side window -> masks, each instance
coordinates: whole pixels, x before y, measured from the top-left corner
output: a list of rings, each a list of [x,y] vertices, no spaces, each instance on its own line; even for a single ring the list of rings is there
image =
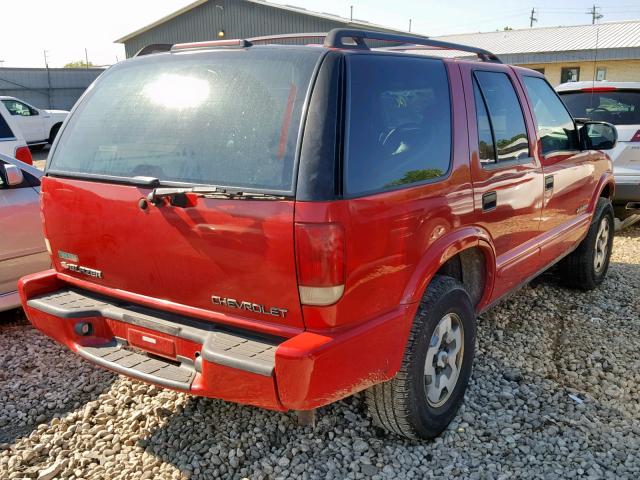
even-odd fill
[[[22,116],[32,116],[35,112],[29,106],[21,102],[14,100],[3,100],[3,102],[11,114],[11,115]]]
[[[573,120],[565,107],[554,91],[544,79],[538,77],[524,76],[524,82],[534,110],[537,128],[540,137],[543,156],[555,151],[579,150],[579,145],[577,132]]]
[[[0,140],[11,138],[14,138],[15,136],[4,117],[0,113]]]
[[[345,154],[345,167],[346,193],[354,195],[386,190],[442,177],[449,171],[451,151],[451,111],[448,79],[443,61],[436,59],[394,56],[364,55],[352,55],[348,62],[349,84],[347,139]]]
[[[475,80],[474,92],[476,105],[479,135],[479,148],[485,151],[480,154],[482,164],[496,163],[521,159],[529,157],[529,144],[524,117],[519,101],[513,86],[507,74],[500,72],[478,71],[474,72]],[[490,149],[487,144],[490,138],[488,132],[492,133],[492,144]]]

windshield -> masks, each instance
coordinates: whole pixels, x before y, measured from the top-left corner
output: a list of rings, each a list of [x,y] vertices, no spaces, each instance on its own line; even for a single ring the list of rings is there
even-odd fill
[[[640,91],[585,91],[583,92],[572,92],[564,93],[560,92],[562,99],[574,118],[587,118],[591,120],[604,121],[617,125],[627,125],[640,124]]]
[[[49,168],[56,171],[127,177],[141,176],[157,178],[161,181],[232,186],[288,192],[292,190],[295,152],[304,102],[314,68],[323,51],[305,47],[280,48],[256,47],[246,50],[225,50],[159,55],[115,66],[101,77],[71,117],[52,156]]]

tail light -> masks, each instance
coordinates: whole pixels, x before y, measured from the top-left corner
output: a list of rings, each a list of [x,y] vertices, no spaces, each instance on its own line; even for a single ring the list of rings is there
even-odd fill
[[[32,165],[33,161],[31,153],[28,147],[24,146],[20,147],[18,147],[15,151],[15,155],[14,153],[15,158],[27,164]]]
[[[298,281],[301,303],[305,305],[315,305],[319,306],[330,305],[338,301],[343,294],[345,279],[345,237],[342,225],[331,223],[322,224],[296,223],[295,228]]]
[[[640,130],[638,130],[633,136],[630,140],[630,142],[640,142]]]

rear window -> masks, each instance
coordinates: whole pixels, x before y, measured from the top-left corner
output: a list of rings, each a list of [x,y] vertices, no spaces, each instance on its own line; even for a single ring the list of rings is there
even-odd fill
[[[443,177],[449,170],[451,151],[451,112],[448,79],[442,60],[402,56],[350,55],[348,70],[349,79],[348,104],[348,128],[346,154],[346,190],[349,195],[358,195],[397,188]]]
[[[629,125],[640,124],[640,91],[595,91],[593,92],[585,91],[583,92],[560,92],[562,99],[574,118],[586,118],[591,120],[604,121],[617,125]]]
[[[70,119],[53,154],[50,166],[53,170],[125,177],[144,176],[157,178],[166,183],[189,183],[219,185],[290,192],[293,184],[294,160],[303,105],[315,66],[322,53],[319,49],[254,47],[248,50],[224,50],[155,56],[118,65],[104,74]]]
[[[0,114],[0,140],[3,140],[15,137],[11,129],[1,113]]]

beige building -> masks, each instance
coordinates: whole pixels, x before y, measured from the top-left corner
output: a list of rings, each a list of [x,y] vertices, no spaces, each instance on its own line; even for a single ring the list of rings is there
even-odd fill
[[[522,66],[542,71],[553,86],[569,81],[605,80],[612,81],[640,81],[640,19],[635,21],[613,22],[591,25],[535,28],[482,33],[476,33],[435,37],[439,40],[470,45],[490,50],[501,58],[503,62]]]

